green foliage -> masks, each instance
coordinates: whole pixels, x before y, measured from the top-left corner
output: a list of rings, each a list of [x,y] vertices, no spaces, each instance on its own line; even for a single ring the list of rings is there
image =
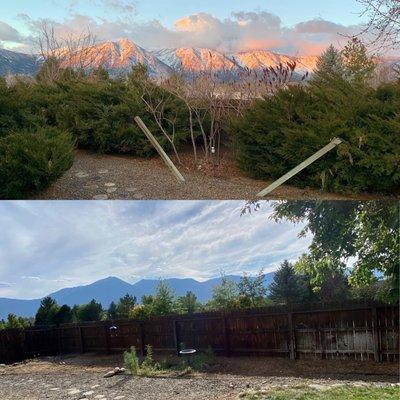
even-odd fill
[[[345,70],[344,62],[343,57],[340,51],[336,49],[333,45],[331,45],[318,57],[316,65],[316,69],[314,72],[315,75],[314,79],[318,79],[326,74],[344,76]]]
[[[67,170],[72,166],[73,160],[74,142],[70,134],[54,128],[40,128],[36,131],[31,133],[26,131],[16,131],[0,139],[0,198],[22,198],[29,194],[43,190],[63,174]]]
[[[303,272],[310,275],[313,286],[319,288],[329,274],[343,273],[350,258],[355,258],[349,277],[349,283],[356,287],[362,287],[376,282],[376,275],[380,273],[392,288],[386,293],[386,300],[398,301],[399,297],[399,279],[398,256],[400,252],[400,245],[398,240],[400,221],[400,206],[398,202],[380,201],[350,202],[302,201],[274,203],[274,217],[277,221],[284,219],[295,223],[306,222],[305,227],[301,233],[302,237],[309,232],[313,236],[308,255],[300,260],[296,267]]]
[[[275,388],[263,391],[249,392],[241,394],[239,398],[246,400],[333,400],[340,399],[363,400],[374,400],[378,399],[395,400],[399,398],[400,394],[400,388],[398,387],[383,386],[379,387],[373,386],[363,386],[363,387],[347,385],[343,385],[338,387],[328,387],[324,390],[314,389],[307,386],[296,386],[289,388]]]
[[[226,310],[236,308],[238,307],[238,290],[237,286],[233,281],[228,279],[225,275],[221,275],[221,284],[213,288],[213,292],[212,299],[208,303],[208,308],[215,310]]]
[[[112,319],[110,320],[116,319],[117,312],[116,309],[116,305],[114,301],[112,301],[107,311],[107,319]],[[128,316],[129,318],[129,313]]]
[[[125,296],[121,298],[116,306],[115,311],[115,318],[124,319],[124,318],[128,318],[129,316],[130,311],[135,307],[136,303],[136,297],[132,296],[133,295],[126,294]]]
[[[174,294],[171,289],[168,285],[164,280],[160,280],[159,284],[157,288],[156,293],[151,304],[152,312],[153,315],[165,315],[172,314],[174,310]]]
[[[232,121],[229,128],[234,135],[235,153],[239,167],[252,176],[264,179],[274,179],[281,176],[299,164],[326,145],[335,137],[340,137],[344,142],[291,179],[291,183],[301,186],[311,186],[331,191],[356,193],[361,191],[391,193],[399,192],[400,183],[400,81],[387,84],[374,89],[362,82],[350,82],[338,76],[326,75],[323,80],[317,79],[305,87],[297,86],[279,91],[275,95],[256,102],[254,106],[242,117]]]
[[[355,81],[365,81],[371,78],[373,73],[375,69],[375,64],[373,60],[368,56],[366,47],[359,38],[353,36],[341,52],[343,59],[345,67],[345,75],[347,79]]]
[[[139,359],[136,352],[136,347],[132,346],[129,351],[124,352],[123,358],[124,362],[124,367],[134,375],[137,375],[140,366]]]
[[[73,321],[73,315],[71,307],[67,305],[62,305],[55,314],[53,318],[53,322],[57,325],[63,324],[70,323]]]
[[[196,296],[192,291],[188,291],[185,296],[178,297],[177,301],[176,302],[176,306],[175,306],[178,313],[187,314],[191,314],[195,312],[200,310],[202,306],[197,300]]]
[[[20,81],[8,88],[4,79],[0,80],[0,197],[11,198],[21,198],[32,192],[42,190],[72,166],[74,145],[99,152],[110,152],[127,153],[140,156],[149,156],[155,154],[155,150],[133,119],[139,115],[167,152],[171,147],[170,143],[161,132],[152,115],[147,112],[138,85],[134,80],[110,79],[106,71],[100,68],[87,76],[81,71],[75,71],[71,69],[60,70],[54,60],[48,60],[38,75],[37,83],[29,84]],[[174,121],[176,146],[185,141],[189,134],[188,114],[182,103],[169,93],[164,108],[165,121]],[[162,97],[163,89],[157,87],[157,91]]]
[[[45,297],[41,302],[40,306],[36,314],[35,319],[35,326],[46,326],[53,325],[55,316],[59,309],[59,307],[56,301],[50,297]]]
[[[287,305],[299,303],[307,299],[309,292],[305,281],[302,276],[297,275],[292,264],[285,260],[280,267],[275,273],[273,281],[269,287],[269,298],[276,304],[282,304]]]
[[[96,302],[93,298],[93,300],[87,304],[79,306],[75,308],[74,313],[76,314],[76,318],[79,322],[94,321],[98,321],[102,320],[103,316],[103,309],[101,304]]]
[[[241,278],[238,284],[239,300],[241,308],[250,308],[261,307],[267,305],[266,298],[267,293],[267,289],[265,286],[265,275],[262,269],[256,277],[251,277],[245,274]]]
[[[31,323],[29,319],[28,318],[18,317],[15,314],[9,313],[6,321],[2,320],[0,322],[0,330],[5,329],[23,329],[31,327]]]

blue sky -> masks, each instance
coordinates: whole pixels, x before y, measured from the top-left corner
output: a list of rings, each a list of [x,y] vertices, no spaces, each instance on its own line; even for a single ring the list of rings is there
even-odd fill
[[[10,23],[18,23],[18,14],[26,14],[33,18],[51,18],[61,21],[70,12],[90,15],[103,18],[127,16],[125,14],[130,14],[139,20],[148,20],[157,19],[171,27],[175,21],[183,16],[205,12],[210,13],[219,18],[228,18],[232,12],[245,11],[268,11],[279,16],[286,25],[290,26],[303,21],[316,18],[320,18],[347,25],[360,23],[361,5],[355,0],[336,0],[331,2],[316,0],[310,0],[303,2],[296,0],[241,0],[220,0],[216,1],[180,0],[126,1],[74,0],[21,0],[13,2],[7,2],[2,5],[3,20]],[[129,7],[125,10],[115,5],[119,3]]]
[[[338,45],[343,43],[343,35],[351,35],[360,32],[363,21],[360,17],[361,8],[357,0],[336,0],[331,2],[312,0],[305,2],[290,0],[249,0],[245,1],[233,0],[204,1],[184,0],[155,0],[151,1],[135,0],[20,0],[3,4],[0,19],[0,46],[27,52],[32,52],[38,24],[41,19],[47,19],[56,25],[56,30],[59,35],[78,34],[85,28],[90,28],[96,35],[99,40],[116,40],[122,37],[128,37],[140,45],[149,49],[190,46],[209,47],[226,52],[267,49],[283,53],[298,54],[312,54],[319,53],[331,43]]]
[[[37,298],[62,288],[85,284],[110,276],[116,276],[132,283],[143,278],[176,277],[189,277],[201,280],[219,276],[221,270],[228,274],[255,273],[263,267],[267,273],[276,269],[284,259],[295,260],[306,251],[311,237],[297,238],[302,226],[285,222],[277,223],[268,218],[272,211],[269,202],[263,202],[261,210],[251,215],[239,216],[244,201],[128,201],[102,202],[84,201],[30,202],[0,202],[0,297]]]

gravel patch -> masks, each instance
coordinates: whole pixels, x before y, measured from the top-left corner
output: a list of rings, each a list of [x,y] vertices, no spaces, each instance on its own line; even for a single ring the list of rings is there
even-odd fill
[[[156,378],[136,377],[126,374],[118,375],[108,378],[103,378],[104,372],[121,364],[122,356],[103,356],[86,355],[63,358],[46,358],[8,366],[0,370],[0,398],[6,400],[34,400],[49,399],[66,400],[101,399],[112,400],[133,399],[150,400],[173,399],[192,400],[196,399],[209,400],[237,399],[241,393],[251,390],[263,390],[281,387],[309,386],[322,390],[343,385],[391,386],[398,385],[397,366],[388,364],[331,362],[330,361],[300,362],[294,363],[284,359],[250,358],[218,358],[218,364],[213,371],[182,376],[165,376]]]
[[[93,199],[97,200],[114,199],[252,199],[271,182],[251,179],[245,176],[229,159],[224,161],[218,173],[206,172],[193,168],[179,166],[180,171],[185,177],[187,183],[179,183],[159,158],[146,159],[123,156],[94,154],[83,150],[77,150],[73,167],[49,188],[35,197],[39,199]],[[360,199],[364,200],[381,198],[382,196],[365,195],[351,196],[343,196],[327,193],[313,189],[300,189],[285,185],[276,190],[272,196],[265,198],[284,199],[322,199],[331,200]],[[118,190],[109,190],[113,188]]]

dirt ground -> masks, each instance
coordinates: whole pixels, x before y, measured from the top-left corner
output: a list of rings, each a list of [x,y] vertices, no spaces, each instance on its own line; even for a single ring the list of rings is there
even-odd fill
[[[236,167],[228,155],[224,156],[218,171],[211,171],[205,172],[190,165],[188,156],[183,155],[183,165],[179,167],[187,182],[179,184],[160,158],[144,159],[125,156],[95,154],[78,149],[73,167],[48,189],[33,198],[40,199],[95,199],[99,200],[114,199],[254,199],[257,193],[273,182],[255,180],[247,177],[240,171]],[[312,189],[301,189],[286,185],[279,187],[269,198],[280,199],[316,199],[335,200],[356,199],[365,200],[382,198],[382,196],[367,195],[343,196]]]
[[[286,359],[268,358],[219,358],[212,371],[201,373],[194,373],[180,377],[176,376],[149,378],[132,376],[127,374],[104,378],[104,374],[111,369],[122,364],[122,356],[99,356],[86,354],[66,357],[49,357],[0,367],[0,399],[9,400],[69,399],[73,400],[84,399],[122,400],[126,399],[157,400],[166,399],[203,400],[238,399],[240,394],[253,390],[263,390],[281,387],[291,387],[302,385],[321,390],[342,385],[365,386],[392,386],[399,385],[398,366],[394,364],[377,364],[370,362],[360,362],[317,360],[292,362]]]

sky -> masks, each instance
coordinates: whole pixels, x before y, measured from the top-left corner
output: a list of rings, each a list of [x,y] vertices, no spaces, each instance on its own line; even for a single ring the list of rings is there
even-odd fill
[[[331,43],[340,46],[348,36],[360,32],[363,20],[360,16],[362,9],[357,0],[345,0],[325,1],[309,0],[302,2],[295,0],[157,0],[150,1],[137,0],[20,0],[3,2],[0,17],[0,45],[6,48],[33,53],[35,39],[40,21],[45,20],[52,23],[59,35],[77,34],[88,28],[94,33],[99,41],[120,39],[127,37],[149,50],[168,47],[207,47],[226,52],[264,49],[291,54],[313,55],[318,54]]]
[[[255,274],[263,267],[267,273],[276,270],[284,259],[294,261],[307,251],[312,237],[299,238],[298,234],[304,226],[285,222],[277,223],[271,219],[272,208],[270,202],[263,202],[260,211],[240,216],[245,201],[115,201],[111,202],[75,201],[18,201],[8,202],[2,201],[0,207],[0,296],[26,299],[42,297],[62,288],[87,284],[109,276],[114,276],[132,283],[144,278],[193,278],[200,281],[219,276],[222,271],[227,274]]]

